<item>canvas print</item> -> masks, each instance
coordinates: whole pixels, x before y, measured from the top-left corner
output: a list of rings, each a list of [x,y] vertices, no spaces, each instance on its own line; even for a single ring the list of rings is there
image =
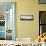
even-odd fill
[[[39,0],[39,3],[42,4],[46,4],[46,0]]]

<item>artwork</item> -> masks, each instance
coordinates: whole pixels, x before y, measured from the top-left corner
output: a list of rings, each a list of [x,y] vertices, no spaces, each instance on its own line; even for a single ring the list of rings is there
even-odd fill
[[[39,3],[42,4],[46,4],[46,0],[39,0]]]

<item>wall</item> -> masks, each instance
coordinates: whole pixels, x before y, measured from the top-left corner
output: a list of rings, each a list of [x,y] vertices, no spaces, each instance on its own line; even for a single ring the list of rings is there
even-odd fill
[[[15,3],[19,4],[17,6],[17,11],[18,9],[17,14],[18,12],[17,17],[17,37],[19,38],[23,37],[21,38],[26,38],[24,37],[29,38],[34,38],[38,36],[39,26],[38,22],[39,23],[38,19],[39,21],[38,14],[38,4],[37,0],[20,0]],[[32,21],[21,21],[19,20],[20,18],[19,19],[20,15],[33,15],[34,16],[34,20]]]
[[[0,1],[1,2],[16,2],[16,37],[19,38],[26,38],[24,37],[29,38],[36,38],[38,36],[39,30],[39,10],[46,10],[46,4],[38,4],[38,0],[2,0],[4,1]],[[20,15],[33,15],[34,16],[34,20],[32,21],[20,21]]]

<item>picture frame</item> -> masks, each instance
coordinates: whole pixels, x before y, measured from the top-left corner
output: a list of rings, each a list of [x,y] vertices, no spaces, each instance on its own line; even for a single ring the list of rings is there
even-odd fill
[[[39,0],[39,2],[38,0],[39,4],[46,4],[46,0]]]

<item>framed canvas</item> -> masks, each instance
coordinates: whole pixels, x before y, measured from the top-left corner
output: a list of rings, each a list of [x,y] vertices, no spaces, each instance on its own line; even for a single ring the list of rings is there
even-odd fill
[[[46,0],[39,0],[39,4],[46,4]]]

